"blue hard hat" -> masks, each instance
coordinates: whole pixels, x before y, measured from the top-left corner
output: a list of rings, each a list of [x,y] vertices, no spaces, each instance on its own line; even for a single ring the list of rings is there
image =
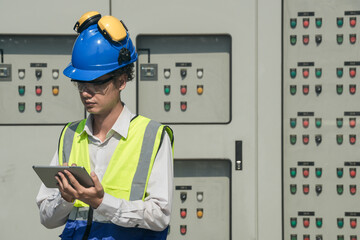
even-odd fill
[[[138,55],[128,33],[127,34],[126,38],[118,42],[112,41],[105,37],[99,30],[97,24],[95,24],[90,26],[80,33],[74,44],[72,51],[72,58],[70,63],[63,72],[69,78],[80,81],[91,81],[108,73],[132,63],[136,61],[138,57]],[[125,61],[121,60],[121,54],[125,49],[128,56]]]

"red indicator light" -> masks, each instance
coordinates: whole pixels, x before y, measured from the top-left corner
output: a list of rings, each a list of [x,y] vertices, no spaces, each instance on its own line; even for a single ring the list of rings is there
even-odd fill
[[[40,86],[36,86],[35,91],[36,95],[39,96],[42,94],[42,87]]]
[[[355,144],[356,142],[356,136],[354,135],[350,135],[349,140],[350,140],[350,144]]]
[[[351,128],[354,128],[356,125],[356,119],[351,118],[349,121],[349,124]]]
[[[357,223],[356,219],[350,219],[350,224],[351,228],[356,228],[357,224]]]
[[[187,87],[183,85],[180,87],[180,91],[182,95],[185,95],[187,92]]]
[[[350,76],[350,77],[354,78],[356,75],[356,68],[350,68],[349,72]]]
[[[303,38],[303,44],[306,45],[309,43],[309,36],[308,35],[304,35]]]
[[[181,102],[180,105],[181,111],[183,111],[183,112],[187,110],[187,102]]]
[[[42,110],[42,103],[37,103],[36,102],[35,107],[36,112],[41,112]]]
[[[181,218],[185,218],[187,214],[187,213],[186,209],[182,209],[181,208],[180,213]]]
[[[310,19],[306,18],[304,19],[303,20],[303,26],[304,28],[308,28],[309,26],[310,21],[308,20]]]
[[[303,171],[303,175],[304,177],[308,177],[309,175],[309,169],[308,168],[304,168]]]
[[[309,126],[309,119],[303,119],[303,127],[306,128]]]
[[[186,225],[181,225],[180,227],[180,231],[181,235],[185,235],[187,231],[187,229]]]
[[[351,85],[350,84],[349,89],[350,94],[352,94],[352,95],[356,93],[356,85]]]
[[[352,17],[351,19],[350,17],[350,22],[349,22],[351,27],[355,27],[356,25],[356,18]]]
[[[304,194],[308,194],[309,192],[309,185],[303,185],[303,192]],[[305,226],[305,225],[304,224],[304,226]]]
[[[350,177],[354,178],[356,175],[356,169],[354,168],[350,168]]]
[[[310,223],[310,219],[308,218],[304,218],[303,221],[303,225],[305,228],[309,227]]]
[[[350,191],[351,195],[357,194],[356,193],[356,186],[354,185],[350,185]]]
[[[309,93],[309,86],[308,85],[304,85],[303,88],[303,94],[306,95]]]
[[[303,69],[303,77],[306,78],[309,76],[309,69]]]

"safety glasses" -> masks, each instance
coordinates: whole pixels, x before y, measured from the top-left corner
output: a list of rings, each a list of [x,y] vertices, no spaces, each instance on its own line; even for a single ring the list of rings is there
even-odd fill
[[[107,83],[113,79],[114,79],[114,76],[110,76],[110,77],[104,80],[97,80],[89,82],[85,82],[74,80],[71,81],[77,86],[79,92],[81,93],[86,91],[87,92],[94,94],[105,94],[108,86],[106,83]]]
[[[80,33],[90,26],[97,23],[98,27],[100,31],[104,36],[105,37],[112,41],[117,42],[124,40],[126,38],[128,30],[123,22],[112,16],[103,16],[102,18],[100,13],[96,11],[91,11],[82,15],[80,19],[78,20],[74,26],[74,30],[78,33]]]

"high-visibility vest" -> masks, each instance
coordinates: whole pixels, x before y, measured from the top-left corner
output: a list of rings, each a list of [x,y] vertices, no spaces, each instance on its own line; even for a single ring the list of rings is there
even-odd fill
[[[137,116],[131,120],[127,138],[121,138],[113,154],[101,183],[105,192],[115,197],[127,200],[144,200],[146,196],[146,189],[154,161],[161,144],[163,137],[166,131],[170,138],[173,152],[173,134],[171,129],[145,117],[141,116]],[[90,226],[90,231],[84,230],[89,228],[89,222],[88,215],[86,204],[76,199],[73,210],[70,214],[63,232],[60,236],[62,240],[73,239],[82,239],[84,235],[87,235],[89,240],[106,239],[113,239],[120,240],[124,239],[139,240],[165,240],[167,237],[168,227],[161,231],[155,231],[133,227],[122,227],[111,223],[102,216],[93,216],[94,221]],[[84,130],[86,119],[81,121],[67,124],[61,135],[59,143],[59,164],[68,163],[69,166],[75,163],[79,166],[83,166],[90,174],[90,162],[88,146],[88,135]]]
[[[167,131],[173,146],[173,134],[170,128],[140,115],[131,120],[127,138],[121,138],[117,147],[113,154],[101,183],[105,192],[117,198],[128,200],[144,200],[146,196],[146,189],[154,161],[162,140],[164,132]],[[63,165],[66,161],[70,167],[74,163],[78,166],[82,166],[90,173],[90,162],[88,146],[88,136],[84,130],[86,119],[84,120],[67,124],[62,133],[59,144],[59,164]],[[76,199],[74,207],[87,207],[88,205]]]

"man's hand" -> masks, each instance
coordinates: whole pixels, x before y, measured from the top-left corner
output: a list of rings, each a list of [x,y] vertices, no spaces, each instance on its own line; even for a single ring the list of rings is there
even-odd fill
[[[92,171],[90,175],[94,183],[94,187],[87,188],[83,187],[69,171],[65,170],[64,169],[64,173],[59,172],[59,177],[56,177],[59,185],[59,189],[63,198],[68,202],[72,202],[76,199],[80,200],[89,205],[95,209],[101,204],[104,195],[104,191],[102,186],[96,174]]]

